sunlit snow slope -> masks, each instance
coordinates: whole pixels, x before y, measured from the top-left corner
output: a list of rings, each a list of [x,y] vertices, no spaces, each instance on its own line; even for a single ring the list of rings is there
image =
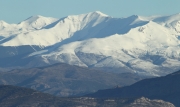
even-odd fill
[[[27,19],[18,24],[9,24],[3,21],[0,22],[0,45],[4,47],[11,46],[17,46],[15,47],[30,45],[42,47],[44,48],[40,51],[37,51],[29,54],[19,60],[25,60],[27,65],[32,66],[37,66],[37,59],[41,64],[38,65],[52,64],[60,62],[68,63],[68,64],[88,67],[110,69],[115,72],[132,72],[137,73],[141,75],[156,75],[154,76],[164,75],[168,74],[180,68],[180,22],[180,14],[177,14],[168,16],[146,17],[139,16],[135,15],[125,18],[114,18],[104,14],[98,11],[85,14],[68,16],[60,19],[51,18],[40,16],[34,16]],[[32,60],[27,59],[31,58]]]

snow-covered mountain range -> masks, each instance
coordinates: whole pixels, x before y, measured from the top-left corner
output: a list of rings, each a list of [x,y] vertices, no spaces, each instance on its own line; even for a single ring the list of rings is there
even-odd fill
[[[40,16],[33,16],[17,24],[9,24],[3,21],[0,21],[0,49],[0,55],[6,57],[0,57],[0,58],[6,62],[0,63],[0,67],[19,66],[28,66],[26,67],[41,66],[61,62],[81,66],[95,68],[102,68],[107,70],[121,73],[124,72],[130,72],[137,73],[141,75],[151,75],[156,76],[165,75],[180,69],[180,14],[176,14],[167,16],[155,16],[147,17],[135,15],[124,18],[114,18],[98,11],[85,14],[77,15],[72,15],[59,19]],[[23,51],[25,46],[33,48],[31,51]],[[12,49],[7,50],[6,48],[11,48],[16,48],[14,52]]]

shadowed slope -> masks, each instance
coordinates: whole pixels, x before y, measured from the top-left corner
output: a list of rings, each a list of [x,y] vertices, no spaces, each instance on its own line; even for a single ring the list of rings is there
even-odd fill
[[[3,84],[8,84],[22,86],[32,88],[41,91],[50,93],[56,95],[61,96],[65,96],[80,95],[91,92],[94,92],[100,89],[106,89],[118,85],[122,86],[126,85],[131,84],[141,79],[143,79],[134,74],[129,73],[119,74],[109,73],[97,70],[86,68],[75,66],[70,65],[61,63],[62,64],[57,64],[45,67],[38,68],[24,69],[17,69],[7,72],[1,72],[0,75],[0,83]]]
[[[174,104],[179,107],[180,105],[180,84],[179,86],[180,80],[180,71],[179,71],[172,74],[167,75],[167,76],[155,78],[149,79],[145,79],[138,82],[132,85],[120,88],[109,89],[105,90],[101,90],[93,94],[86,95],[88,96],[102,98],[107,97],[105,98],[114,97],[121,98],[138,97],[142,97],[142,96],[155,99],[162,99],[166,101],[168,101]]]
[[[132,99],[133,98],[125,99],[102,99],[84,98],[61,98],[55,97],[51,95],[43,93],[30,89],[20,87],[12,86],[7,86],[1,85],[0,88],[0,106],[5,107],[103,107],[132,107],[136,106],[141,107],[174,107],[171,103],[165,102],[161,100],[150,100],[146,98]]]

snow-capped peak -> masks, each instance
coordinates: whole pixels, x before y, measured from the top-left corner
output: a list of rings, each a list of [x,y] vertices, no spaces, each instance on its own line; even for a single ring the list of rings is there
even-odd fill
[[[2,20],[0,20],[0,24],[8,24],[8,23]]]
[[[44,17],[39,15],[35,15],[33,16],[32,16],[21,22],[22,23],[29,23],[29,24],[34,22],[41,18],[41,19],[44,18],[46,17]]]
[[[180,14],[179,13],[177,14],[167,16],[163,16],[155,18],[152,20],[158,23],[168,23],[169,24],[176,21],[180,21]]]
[[[39,15],[35,15],[37,16],[32,16],[25,20],[20,23],[19,25],[25,28],[30,27],[30,28],[41,29],[42,27],[46,27],[45,26],[50,24],[58,20],[59,19],[48,17],[41,16]]]
[[[110,17],[109,16],[99,11],[96,11],[94,12],[87,13],[92,15],[93,14],[106,17]]]
[[[9,24],[4,21],[0,20],[0,29],[3,29],[9,25]]]
[[[43,50],[29,55],[32,56],[37,55],[37,57],[41,57],[43,61],[50,63],[54,63],[61,62],[78,65],[94,67],[124,67],[140,73],[153,73],[159,75],[167,74],[169,72],[165,73],[156,71],[155,69],[159,69],[159,71],[165,67],[174,68],[179,67],[180,63],[179,59],[180,57],[180,14],[168,16],[149,17],[145,17],[134,15],[124,18],[114,18],[104,14],[98,11],[88,13],[79,15],[73,15],[60,19],[51,18],[38,15],[29,18],[19,24],[15,25],[10,24],[6,27],[1,27],[0,32],[0,46],[21,46],[26,45],[43,47],[46,46],[50,46],[47,50]],[[2,25],[6,24],[5,22],[1,21]],[[169,29],[167,25],[171,26]]]
[[[0,20],[0,26],[4,26],[8,25],[8,23],[2,20]]]
[[[126,18],[129,18],[127,19],[137,20],[146,21],[150,21],[149,17],[145,17],[137,15],[133,15]]]
[[[34,20],[32,19],[37,20],[39,18],[44,18],[44,16],[38,15],[34,15],[30,17],[25,20]]]
[[[134,19],[139,18],[139,16],[137,15],[131,15],[133,16],[129,16]]]
[[[180,14],[179,13],[177,14],[167,16],[163,16],[159,17],[153,19],[153,21],[164,26],[173,30],[178,33],[180,33]]]
[[[77,15],[72,15],[68,16],[65,18],[64,19],[68,18],[69,19],[78,19],[76,18],[82,19],[86,18],[87,20],[87,18],[92,19],[102,17],[109,17],[109,16],[99,11],[94,11],[96,12],[91,12],[83,14]]]

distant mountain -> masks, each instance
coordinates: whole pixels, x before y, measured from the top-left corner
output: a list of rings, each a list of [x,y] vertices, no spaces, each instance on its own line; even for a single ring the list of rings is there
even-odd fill
[[[140,75],[157,76],[162,76],[171,73],[180,69],[180,47],[180,14],[176,14],[167,16],[155,16],[147,17],[135,15],[124,18],[114,18],[97,11],[85,14],[68,16],[60,19],[45,17],[39,15],[31,17],[17,24],[9,24],[3,21],[0,22],[0,50],[0,60],[6,61],[0,63],[0,67],[5,68],[11,67],[12,68],[23,67],[27,68],[41,66],[49,65],[57,63],[66,63],[68,64],[86,67],[103,69],[108,71],[120,73],[129,72],[136,73]]]
[[[176,106],[179,107],[180,105],[180,87],[179,83],[180,79],[180,71],[173,73],[166,76],[162,77],[155,78],[142,80],[132,85],[120,88],[115,88],[111,89],[101,90],[93,94],[86,95],[89,97],[106,98],[121,98],[138,97],[142,97],[142,96],[154,99],[161,99],[165,101],[171,102],[172,103]]]
[[[81,67],[60,63],[60,64],[51,65],[51,66],[35,68],[27,69],[16,69],[6,72],[0,72],[0,84],[11,85],[21,86],[30,88],[44,92],[59,96],[64,96],[62,97],[68,96],[72,96],[83,95],[91,92],[95,92],[100,89],[106,89],[117,86],[122,86],[129,85],[140,80],[144,78],[138,76],[137,74],[127,73],[120,74],[110,73],[98,70]]]
[[[136,106],[141,107],[175,107],[174,105],[168,102],[165,102],[161,100],[150,100],[146,98],[132,99],[131,98],[127,99],[101,99],[83,98],[63,98],[55,97],[51,95],[43,93],[30,89],[20,87],[5,85],[1,85],[0,88],[0,106],[5,107],[101,107],[99,106],[108,107],[120,107],[118,106],[125,107],[132,107]]]

